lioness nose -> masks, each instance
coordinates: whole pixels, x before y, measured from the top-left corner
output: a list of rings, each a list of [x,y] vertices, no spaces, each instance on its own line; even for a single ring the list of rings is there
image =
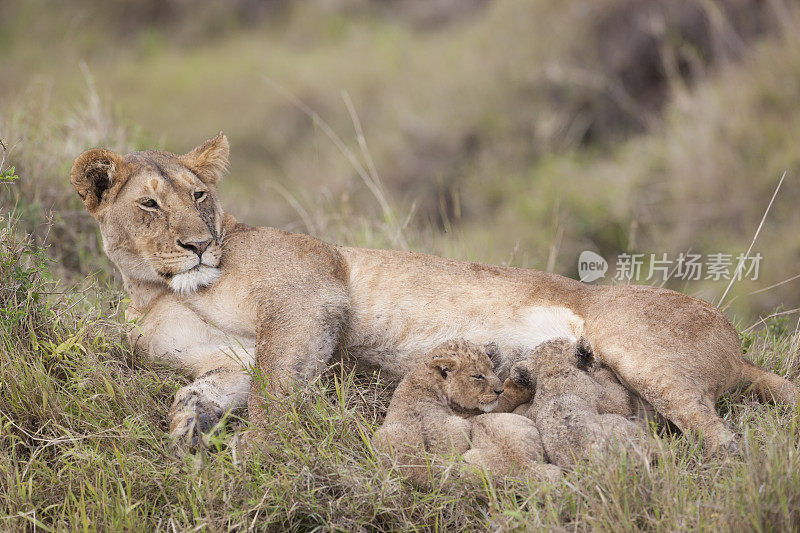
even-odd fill
[[[504,389],[502,388],[498,389],[496,389],[494,390],[495,394],[499,395],[503,393]]]
[[[212,239],[208,239],[203,241],[199,241],[183,242],[179,240],[177,241],[178,245],[197,254],[198,256],[202,256],[203,252],[209,247],[212,242]]]

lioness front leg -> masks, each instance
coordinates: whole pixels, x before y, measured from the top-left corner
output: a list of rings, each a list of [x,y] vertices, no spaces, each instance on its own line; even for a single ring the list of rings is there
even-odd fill
[[[256,348],[256,379],[252,380],[248,404],[248,412],[252,425],[265,427],[269,418],[265,403],[285,396],[297,383],[305,383],[322,374],[339,343],[346,311],[346,300],[337,293],[326,299],[317,300],[313,307],[298,305],[286,306],[276,312],[263,313],[259,321]]]
[[[248,373],[240,369],[219,368],[207,372],[188,385],[183,387],[177,391],[168,415],[171,439],[178,449],[185,450],[196,446],[202,433],[208,433],[219,421],[226,412],[245,407],[250,387],[251,378]]]
[[[245,369],[253,362],[254,340],[245,337],[241,339],[230,337],[172,296],[168,295],[161,298],[146,314],[137,312],[132,306],[127,311],[128,320],[136,325],[129,332],[130,343],[141,355],[161,361],[194,378],[193,382],[177,391],[168,416],[171,437],[177,450],[187,450],[198,443],[200,434],[212,428],[225,412],[245,406],[250,383],[250,376]]]

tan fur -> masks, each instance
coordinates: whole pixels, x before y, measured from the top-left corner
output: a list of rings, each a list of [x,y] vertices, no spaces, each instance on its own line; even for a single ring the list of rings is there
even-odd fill
[[[566,469],[579,460],[597,458],[610,450],[613,445],[633,448],[642,453],[646,453],[646,442],[643,438],[643,427],[630,421],[638,412],[637,398],[620,384],[612,374],[600,369],[594,370],[595,363],[590,345],[584,337],[577,342],[567,339],[555,339],[544,343],[532,352],[528,358],[515,364],[507,381],[515,387],[534,391],[533,400],[515,411],[534,421],[541,434],[548,461]]]
[[[511,375],[504,381],[504,392],[498,400],[498,405],[494,412],[512,412],[534,418],[531,406],[538,389],[539,375],[544,374],[548,376],[547,380],[541,383],[541,390],[536,398],[539,400],[551,391],[568,390],[572,387],[578,387],[592,409],[597,410],[599,414],[613,414],[637,420],[645,427],[651,423],[663,425],[665,421],[659,416],[650,404],[624,386],[611,369],[597,362],[590,344],[586,338],[581,338],[578,345],[567,339],[554,339],[538,346],[516,362],[511,369]],[[573,353],[578,346],[582,346],[582,353],[589,358],[578,364],[577,356]]]
[[[543,450],[539,433],[533,423],[521,416],[512,414],[487,414],[466,418],[456,412],[477,409],[488,411],[493,408],[502,389],[486,349],[464,340],[453,340],[441,344],[406,374],[393,395],[384,423],[377,431],[373,440],[374,447],[383,453],[395,452],[396,467],[413,482],[419,485],[427,485],[437,470],[426,462],[424,452],[441,455],[462,455],[466,462],[482,467],[493,476],[515,475],[551,479],[558,475],[558,469],[543,463]]]
[[[70,181],[100,226],[105,251],[119,269],[132,302],[130,313],[140,319],[132,340],[153,356],[171,360],[198,380],[176,397],[171,416],[174,438],[185,444],[196,437],[197,412],[212,413],[242,405],[250,379],[243,369],[254,360],[268,380],[269,393],[279,394],[292,383],[318,375],[337,349],[345,348],[360,361],[384,368],[385,374],[401,377],[420,357],[448,338],[465,338],[478,344],[499,338],[503,353],[524,354],[547,339],[589,337],[599,361],[612,369],[619,379],[682,429],[702,433],[710,449],[729,445],[734,437],[714,410],[714,403],[721,393],[741,382],[751,382],[759,393],[789,403],[797,400],[798,386],[744,363],[737,333],[722,313],[709,304],[669,290],[636,286],[591,286],[549,273],[464,262],[416,253],[331,246],[314,238],[267,228],[247,228],[222,211],[215,188],[227,164],[228,142],[221,134],[183,156],[158,151],[136,152],[122,156],[106,149],[93,149],[76,158]],[[257,386],[249,399],[251,418],[258,424],[265,403]],[[146,208],[142,201],[158,202],[157,209]]]

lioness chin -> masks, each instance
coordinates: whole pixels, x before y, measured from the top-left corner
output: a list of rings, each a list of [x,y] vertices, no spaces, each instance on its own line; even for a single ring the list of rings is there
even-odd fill
[[[715,401],[725,390],[747,383],[764,398],[792,404],[798,400],[798,386],[744,361],[737,333],[721,311],[703,301],[668,290],[639,286],[592,286],[549,273],[459,261],[417,253],[334,246],[311,237],[270,228],[248,228],[223,212],[216,185],[227,167],[229,148],[227,139],[221,133],[183,156],[155,150],[123,155],[102,148],[86,151],[73,162],[71,183],[100,227],[105,252],[120,272],[132,303],[127,313],[138,322],[130,341],[137,347],[186,371],[195,381],[177,392],[170,414],[171,433],[179,444],[189,445],[227,410],[247,404],[254,424],[265,419],[265,403],[261,390],[244,369],[255,362],[271,394],[282,394],[292,383],[319,375],[335,352],[346,347],[350,355],[400,377],[421,357],[446,339],[463,338],[481,344],[497,338],[503,353],[524,353],[547,339],[588,337],[599,361],[612,369],[620,380],[681,429],[700,433],[710,451],[732,445],[735,437],[715,411]]]

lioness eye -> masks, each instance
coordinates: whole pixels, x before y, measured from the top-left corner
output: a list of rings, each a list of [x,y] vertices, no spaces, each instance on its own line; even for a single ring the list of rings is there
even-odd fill
[[[141,205],[148,208],[157,208],[158,206],[157,202],[155,200],[151,199],[147,199],[140,202]]]
[[[198,202],[202,201],[206,196],[206,192],[204,191],[198,191],[194,193],[194,199]]]
[[[481,375],[473,375],[472,377],[475,379],[480,380],[484,380],[485,378],[485,376]]]

